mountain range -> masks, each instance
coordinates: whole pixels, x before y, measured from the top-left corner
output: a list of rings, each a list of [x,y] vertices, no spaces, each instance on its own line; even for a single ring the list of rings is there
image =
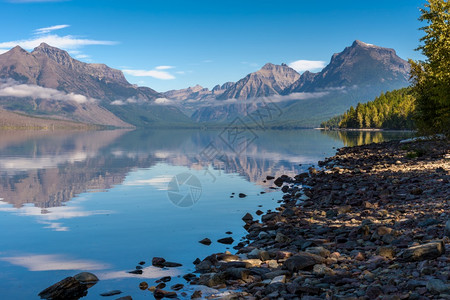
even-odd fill
[[[128,103],[138,103],[142,106],[150,106],[162,95],[148,87],[140,87],[130,84],[125,78],[122,71],[111,68],[103,64],[88,64],[74,59],[65,51],[42,43],[30,53],[18,46],[0,56],[0,77],[3,81],[0,85],[0,104],[6,109],[13,110],[35,115],[42,115],[59,119],[73,120],[86,123],[124,127],[131,127],[137,123],[142,126],[159,123],[167,117],[172,118],[177,121],[190,123],[190,119],[175,107],[165,107],[159,106],[155,109],[147,108],[137,113],[133,110],[119,108]]]
[[[301,74],[285,64],[278,65],[270,63],[265,64],[260,70],[249,74],[237,82],[229,82],[216,86],[211,90],[198,85],[180,90],[173,90],[161,93],[147,87],[140,87],[129,83],[120,70],[113,69],[103,64],[89,64],[74,59],[65,51],[42,43],[30,53],[18,46],[0,56],[0,106],[4,109],[34,115],[93,124],[109,125],[120,127],[143,127],[166,126],[189,127],[223,124],[239,116],[245,119],[267,102],[273,103],[281,111],[278,115],[267,121],[266,126],[277,127],[306,127],[318,125],[320,122],[344,111],[351,105],[368,101],[383,92],[409,85],[409,63],[397,56],[395,50],[355,41],[352,45],[333,55],[329,64],[321,71],[317,73],[305,72]]]

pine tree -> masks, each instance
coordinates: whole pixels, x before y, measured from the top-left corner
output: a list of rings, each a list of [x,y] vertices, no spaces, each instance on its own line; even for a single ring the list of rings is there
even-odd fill
[[[420,39],[424,44],[416,49],[420,51],[427,57],[426,61],[409,61],[411,65],[411,73],[413,81],[413,90],[416,96],[416,102],[417,108],[416,117],[419,128],[423,133],[444,132],[450,133],[450,4],[449,0],[428,0],[428,2],[421,11],[421,17],[418,19],[428,24],[420,29],[425,32],[425,36]]]

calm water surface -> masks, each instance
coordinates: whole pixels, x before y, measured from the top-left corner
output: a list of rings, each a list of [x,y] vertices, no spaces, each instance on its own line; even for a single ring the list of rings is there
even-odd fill
[[[138,284],[144,280],[151,285],[162,276],[175,276],[168,286],[185,282],[179,275],[194,271],[192,261],[215,252],[233,248],[245,234],[241,218],[247,212],[253,213],[259,209],[265,211],[276,208],[282,192],[269,189],[271,182],[264,182],[265,176],[296,175],[325,157],[333,155],[336,147],[411,136],[411,133],[345,133],[337,132],[325,133],[315,130],[256,132],[240,134],[217,131],[128,131],[117,130],[90,132],[63,132],[51,133],[27,131],[0,131],[0,299],[38,299],[37,295],[41,290],[66,277],[84,271],[92,272],[102,280],[88,291],[87,299],[98,299],[100,293],[118,289],[136,299],[153,298],[150,291],[139,291]],[[183,267],[164,270],[150,267],[153,256],[163,257],[170,261],[182,263]],[[227,236],[226,231],[232,231],[235,243],[230,246],[219,244],[216,240]],[[141,260],[146,262],[142,276],[129,274]],[[197,242],[206,237],[214,241],[210,247]],[[238,193],[245,193],[248,197],[238,198]]]

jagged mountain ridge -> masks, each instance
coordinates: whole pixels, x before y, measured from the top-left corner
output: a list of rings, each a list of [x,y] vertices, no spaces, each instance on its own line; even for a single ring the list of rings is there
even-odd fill
[[[103,64],[90,64],[82,62],[72,58],[66,51],[42,43],[30,53],[18,46],[5,53],[0,56],[0,78],[11,78],[21,83],[34,84],[40,86],[64,91],[68,93],[74,93],[101,100],[114,100],[133,97],[151,100],[161,96],[158,92],[148,88],[140,88],[129,83],[125,78],[122,71],[111,68]]]
[[[258,72],[251,73],[226,89],[217,99],[221,100],[230,99],[237,99],[244,100],[254,98],[271,96],[280,94],[284,90],[290,86],[301,77],[294,69],[293,69],[284,64],[280,65],[275,65],[271,63],[266,63]]]
[[[359,101],[363,102],[370,100],[381,92],[409,85],[409,64],[397,56],[394,50],[356,41],[340,53],[334,54],[328,66],[319,73],[305,72],[301,75],[286,65],[267,64],[259,70],[248,75],[235,83],[231,82],[216,86],[211,90],[198,86],[180,90],[174,90],[161,94],[149,88],[132,85],[125,78],[122,72],[101,64],[88,64],[72,59],[67,52],[43,43],[29,53],[18,46],[0,56],[0,79],[13,79],[19,82],[82,95],[99,100],[95,102],[77,103],[28,98],[24,101],[18,101],[13,97],[0,96],[0,107],[32,114],[37,111],[47,113],[52,117],[89,123],[122,126],[133,125],[143,127],[165,124],[169,121],[179,124],[193,126],[191,120],[202,123],[226,121],[237,116],[245,116],[248,112],[248,107],[240,104],[259,97],[288,96],[289,101],[278,104],[287,110],[277,122],[290,123],[305,119],[314,120],[324,113],[328,116],[335,114]],[[319,99],[295,98],[298,93],[313,93],[327,91],[327,96]],[[155,98],[166,97],[178,102],[177,106],[161,105],[153,105]],[[192,116],[190,120],[180,109]],[[257,105],[252,105],[250,109],[257,109]],[[231,99],[235,101],[222,101]]]
[[[300,74],[285,64],[277,65],[271,63],[267,63],[259,70],[250,74],[236,82],[227,82],[221,85],[217,85],[211,90],[204,88],[199,85],[185,89],[177,90],[172,90],[162,93],[165,97],[176,100],[196,100],[198,101],[235,99],[244,100],[261,97],[266,97],[281,94],[287,88],[300,78]]]
[[[25,84],[27,88],[42,87],[52,89],[53,93],[60,91],[69,94],[86,96],[91,101],[58,101],[50,96],[34,96],[0,95],[0,106],[6,109],[24,113],[94,124],[109,125],[121,127],[142,126],[154,126],[168,123],[187,124],[193,122],[177,108],[155,105],[155,99],[163,97],[163,95],[148,87],[139,87],[128,82],[122,72],[102,64],[89,64],[74,59],[65,51],[42,43],[30,53],[18,46],[0,56],[0,80],[9,81],[14,80],[14,85]]]
[[[251,95],[278,96],[276,95],[287,96],[288,101],[277,104],[285,108],[285,112],[282,117],[274,122],[274,126],[278,126],[284,122],[291,124],[301,124],[301,126],[315,126],[319,120],[326,118],[325,116],[332,116],[346,110],[350,105],[371,100],[382,92],[404,87],[409,85],[409,63],[397,56],[395,50],[364,43],[357,40],[350,47],[346,47],[342,52],[333,55],[330,62],[322,71],[317,73],[305,72],[289,85],[285,85],[284,89],[280,89],[262,92],[253,90]],[[216,100],[215,105],[201,106],[191,115],[193,120],[199,122],[227,121],[237,116],[247,116],[248,108],[239,100],[248,99],[237,92],[237,86],[257,76],[261,70],[245,77],[222,93],[218,100],[230,99],[237,99],[234,103],[224,106],[217,105],[221,102]],[[297,93],[307,93],[311,95],[310,99],[301,96]],[[323,93],[322,97],[314,97],[319,93]],[[326,111],[322,107],[327,107]]]
[[[333,55],[329,64],[320,73],[313,73],[307,72],[303,73],[300,79],[283,92],[283,94],[288,94],[296,92],[314,92],[320,90],[326,89],[348,87],[358,85],[383,85],[392,86],[406,84],[409,82],[409,75],[410,67],[408,62],[398,57],[394,49],[385,48],[366,43],[356,40],[350,47],[346,47],[342,52]]]

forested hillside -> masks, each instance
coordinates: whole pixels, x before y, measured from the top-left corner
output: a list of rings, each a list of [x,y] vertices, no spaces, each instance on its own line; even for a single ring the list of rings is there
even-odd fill
[[[349,110],[342,115],[333,118],[321,124],[321,128],[346,128],[365,129],[367,128],[409,130],[415,129],[415,125],[413,119],[413,115],[415,108],[415,101],[410,88],[402,88],[404,89],[395,90],[391,92],[383,93],[372,101],[363,104],[359,103],[355,109],[352,105]]]

